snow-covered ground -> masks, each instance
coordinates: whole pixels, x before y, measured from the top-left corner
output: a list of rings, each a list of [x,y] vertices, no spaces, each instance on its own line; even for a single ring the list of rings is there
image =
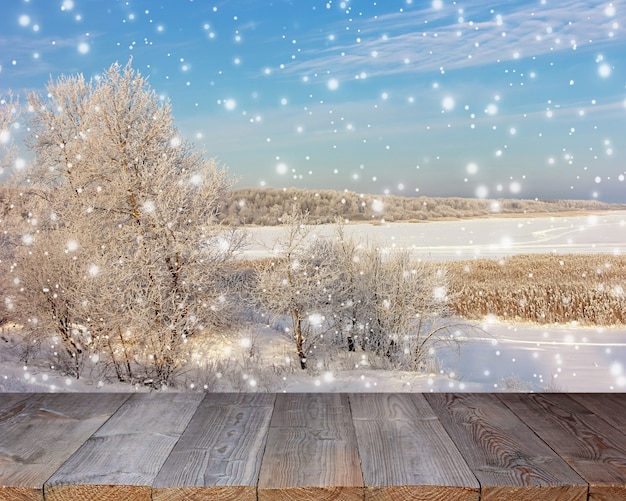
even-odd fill
[[[480,325],[486,333],[463,344],[460,353],[445,351],[441,353],[441,368],[430,374],[383,370],[361,353],[347,353],[330,357],[318,356],[309,371],[302,371],[297,367],[291,341],[281,333],[266,327],[257,328],[253,340],[255,355],[250,357],[251,332],[242,332],[238,339],[212,347],[211,353],[198,351],[198,359],[219,361],[189,375],[187,384],[177,390],[203,390],[206,383],[209,391],[366,392],[493,391],[550,391],[593,392],[626,391],[626,328],[584,328],[568,326],[543,326],[507,323],[491,320]],[[0,356],[0,391],[148,391],[147,387],[101,381],[93,367],[87,366],[79,380],[67,377],[38,363],[25,364],[8,354],[4,346]]]
[[[385,370],[361,353],[347,353],[330,357],[320,354],[306,373],[297,368],[290,339],[277,331],[264,326],[251,326],[241,332],[238,338],[208,347],[198,346],[192,356],[201,366],[189,373],[183,389],[218,391],[304,391],[342,392],[513,391],[626,391],[626,328],[585,328],[573,326],[542,326],[499,322],[487,318],[481,325],[485,334],[463,343],[460,354],[442,351],[440,366],[429,375]],[[439,260],[505,256],[520,253],[622,253],[626,251],[626,212],[615,212],[581,216],[500,218],[424,223],[358,224],[350,225],[345,229],[358,237],[387,246],[411,248],[417,257]],[[94,367],[86,367],[80,380],[65,377],[41,364],[20,362],[9,342],[2,340],[0,344],[0,391],[148,391],[143,385],[132,386],[101,381]],[[267,246],[280,237],[281,228],[267,227],[250,230],[255,242],[245,253],[250,258],[272,255]],[[332,225],[314,229],[316,233],[332,235]]]
[[[626,328],[596,328],[569,326],[545,326],[517,323],[506,323],[488,319],[482,326],[485,330],[485,335],[463,345],[460,357],[453,353],[441,353],[445,367],[452,367],[463,381],[482,385],[486,391],[505,391],[526,389],[537,391],[599,392],[626,391]]]
[[[180,378],[184,383],[173,391],[329,392],[410,392],[447,391],[490,391],[486,384],[462,381],[449,370],[427,374],[386,370],[364,354],[357,352],[328,355],[320,352],[309,361],[309,370],[301,370],[290,338],[284,334],[266,326],[255,326],[243,330],[237,338],[221,341],[211,340],[204,346],[197,346],[189,356],[194,362]],[[39,392],[91,392],[95,391],[122,392],[149,391],[149,388],[139,383],[133,386],[127,384],[100,380],[96,366],[87,362],[79,380],[63,375],[47,366],[45,362],[32,361],[28,364],[19,361],[18,350],[7,343],[0,351],[0,391]]]

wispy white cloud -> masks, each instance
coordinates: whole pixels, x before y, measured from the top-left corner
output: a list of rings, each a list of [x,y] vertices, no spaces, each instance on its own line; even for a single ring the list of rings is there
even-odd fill
[[[463,10],[434,11],[426,10],[407,11],[384,15],[360,22],[357,36],[351,41],[329,45],[327,35],[321,33],[317,40],[312,40],[297,61],[286,66],[285,73],[307,75],[328,73],[345,78],[352,78],[363,73],[369,76],[417,73],[487,65],[559,52],[577,50],[590,45],[599,46],[623,36],[623,30],[626,26],[626,1],[620,0],[609,3],[602,1],[567,0],[544,4],[527,2],[493,12],[483,5],[474,5]]]
[[[77,54],[79,43],[84,42],[84,38],[80,36],[56,37],[45,37],[33,39],[26,37],[14,35],[10,36],[0,37],[0,47],[11,47],[11,57],[2,61],[5,77],[12,82],[17,82],[23,86],[40,89],[47,84],[46,78],[57,75],[62,72],[68,74],[78,73],[79,69],[76,59],[67,58],[67,63],[63,68],[59,68],[58,61],[55,53],[73,48]],[[101,34],[92,33],[89,40],[96,40]],[[30,82],[31,78],[37,78],[37,82]]]

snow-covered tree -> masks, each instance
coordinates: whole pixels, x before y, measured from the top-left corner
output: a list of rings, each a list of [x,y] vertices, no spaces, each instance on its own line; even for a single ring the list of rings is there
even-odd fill
[[[362,275],[369,293],[364,299],[366,316],[363,320],[367,326],[365,337],[361,341],[362,346],[367,350],[388,358],[394,366],[412,370],[424,370],[427,360],[433,358],[438,344],[453,342],[455,331],[460,327],[451,321],[446,272],[442,266],[412,259],[410,253],[405,250],[383,250],[379,248],[370,248],[363,256],[362,263],[367,272]]]
[[[306,359],[316,345],[325,345],[326,349],[360,350],[385,360],[393,367],[411,370],[425,370],[441,344],[456,344],[459,332],[467,333],[470,326],[453,321],[449,309],[448,284],[446,270],[443,266],[416,260],[406,250],[386,249],[367,243],[359,243],[347,234],[344,227],[339,224],[334,238],[320,238],[315,235],[315,227],[307,224],[304,216],[297,214],[284,218],[285,230],[283,240],[275,247],[276,257],[265,262],[265,267],[258,272],[257,295],[261,307],[275,315],[289,320],[289,330],[293,337],[302,368],[306,368]]]
[[[340,224],[331,249],[332,261],[328,261],[333,270],[332,275],[337,279],[330,285],[333,300],[330,308],[336,332],[340,337],[342,343],[347,342],[348,350],[354,350],[358,346],[364,351],[386,358],[395,367],[414,370],[424,369],[428,359],[432,358],[439,344],[454,344],[456,330],[468,331],[469,326],[459,325],[451,320],[447,273],[442,265],[417,260],[406,250],[380,247],[372,244],[357,243]]]
[[[274,247],[275,258],[266,261],[264,266],[258,271],[257,297],[261,307],[275,315],[289,319],[289,331],[294,341],[296,351],[302,369],[307,368],[307,358],[326,325],[325,311],[329,301],[330,292],[328,286],[332,279],[328,262],[330,254],[327,242],[316,237],[313,231],[314,227],[308,224],[307,215],[296,211],[282,218],[285,229],[284,236]]]
[[[18,120],[20,114],[20,110],[18,101],[11,92],[4,96],[0,96],[0,175],[4,174],[4,170],[13,166],[16,159],[17,151],[13,138],[13,130]]]
[[[161,100],[129,62],[125,67],[115,63],[97,79],[87,82],[82,75],[62,77],[49,83],[46,95],[33,94],[28,97],[30,112],[28,145],[34,154],[33,166],[27,173],[22,197],[25,210],[20,215],[24,232],[10,273],[23,285],[14,289],[15,302],[27,316],[38,310],[39,323],[59,331],[60,323],[70,323],[69,333],[60,333],[61,340],[67,350],[74,350],[76,326],[81,325],[94,347],[106,350],[121,380],[140,376],[151,379],[155,385],[170,384],[180,364],[187,338],[229,325],[232,307],[223,286],[227,263],[244,241],[241,233],[222,227],[216,220],[232,182],[225,169],[193,149],[174,126],[170,104]],[[49,291],[58,286],[63,292],[63,308],[49,300]],[[61,320],[59,311],[69,311],[67,319]]]
[[[364,320],[368,315],[367,310],[369,303],[369,293],[364,275],[368,270],[363,268],[362,258],[366,250],[365,246],[346,234],[344,225],[339,221],[336,226],[336,232],[335,237],[331,245],[329,265],[334,271],[332,275],[335,279],[330,286],[332,293],[329,310],[329,317],[332,318],[336,342],[347,347],[349,351],[355,351],[357,341],[364,338],[367,326]]]
[[[15,165],[17,151],[13,137],[13,131],[20,113],[20,109],[16,98],[10,93],[6,96],[0,96],[0,176],[4,176],[9,168]],[[9,251],[11,235],[10,228],[11,220],[9,216],[11,209],[11,188],[5,183],[0,189],[0,226],[2,230],[0,234],[0,258],[4,263],[12,257]],[[0,288],[0,325],[10,319],[13,306],[8,291],[9,285],[3,279]]]

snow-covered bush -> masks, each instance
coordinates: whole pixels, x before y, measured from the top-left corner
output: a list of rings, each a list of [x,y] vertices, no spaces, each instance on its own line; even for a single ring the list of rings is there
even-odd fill
[[[458,344],[460,337],[473,327],[454,322],[450,314],[446,268],[441,265],[414,260],[407,251],[381,248],[370,244],[361,244],[346,236],[340,224],[334,239],[325,239],[315,235],[314,226],[306,225],[306,216],[296,213],[285,220],[285,238],[274,247],[276,258],[267,260],[258,273],[257,294],[259,306],[277,316],[290,319],[289,330],[303,369],[307,367],[307,359],[316,354],[316,348],[353,351],[358,349],[384,359],[394,368],[425,370],[440,344]]]

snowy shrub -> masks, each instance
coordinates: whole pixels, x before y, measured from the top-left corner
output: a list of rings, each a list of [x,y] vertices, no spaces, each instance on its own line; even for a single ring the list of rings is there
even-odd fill
[[[453,322],[449,308],[448,286],[446,269],[440,265],[416,261],[405,251],[384,249],[371,245],[362,245],[347,237],[339,224],[335,239],[323,239],[315,236],[313,227],[307,225],[307,216],[296,213],[285,221],[285,237],[275,248],[276,259],[266,260],[258,273],[257,294],[259,306],[281,318],[290,318],[290,324],[286,331],[292,336],[302,369],[307,368],[307,359],[314,357],[319,348],[352,351],[359,350],[373,354],[391,367],[422,371],[426,370],[440,345],[458,345],[461,333],[466,334],[470,326]]]

